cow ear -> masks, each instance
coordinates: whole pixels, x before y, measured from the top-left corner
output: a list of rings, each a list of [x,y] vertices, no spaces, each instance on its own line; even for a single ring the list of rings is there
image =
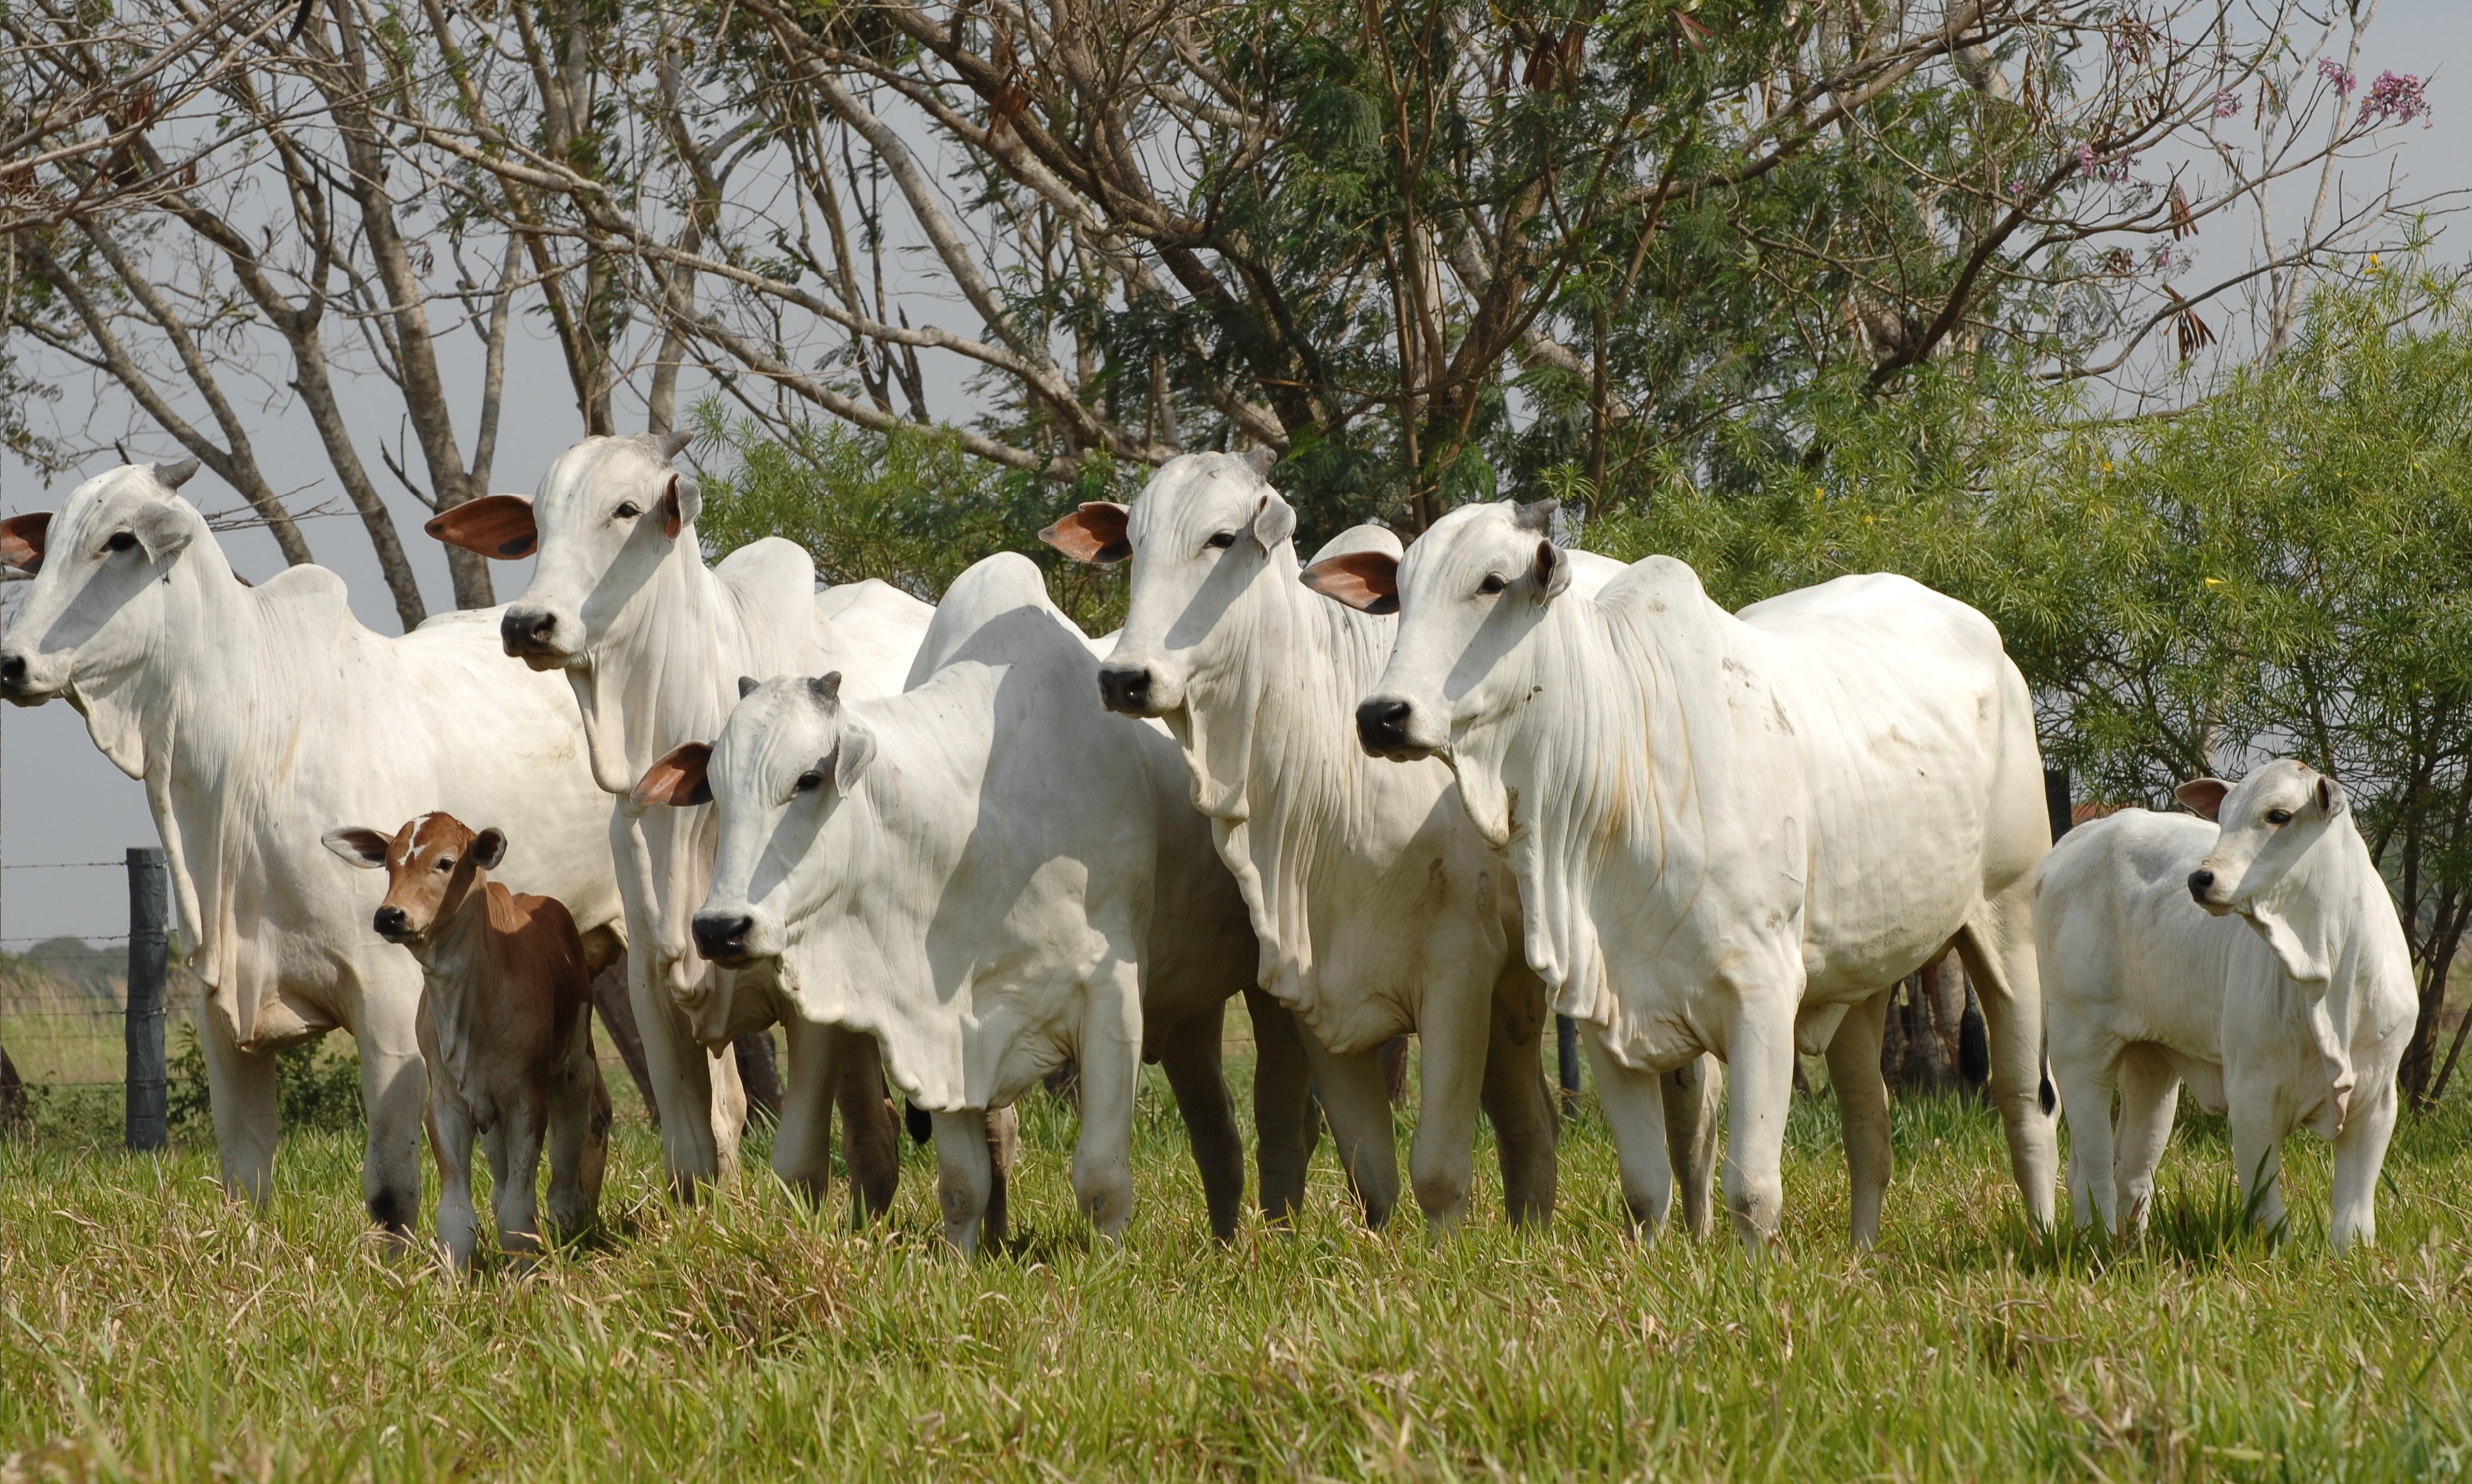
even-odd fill
[[[30,574],[39,572],[43,560],[48,528],[53,512],[34,512],[12,517],[0,523],[0,564]]]
[[[632,790],[631,799],[639,807],[661,804],[684,807],[708,803],[713,799],[707,774],[712,746],[703,742],[687,742],[675,748],[652,765]]]
[[[465,853],[465,859],[481,870],[495,870],[504,860],[508,846],[508,839],[502,831],[493,827],[484,829],[474,838]]]
[[[348,863],[366,869],[384,869],[392,844],[389,836],[368,827],[345,827],[328,832],[322,838],[326,848]]]
[[[2203,777],[2183,784],[2175,790],[2175,797],[2193,812],[2209,821],[2217,821],[2221,804],[2232,787],[2222,780],[2211,777]]]
[[[493,559],[515,559],[532,554],[536,548],[537,530],[532,501],[522,495],[497,494],[471,500],[448,508],[424,524],[424,531],[440,541]]]
[[[1266,552],[1272,550],[1280,543],[1293,537],[1297,523],[1294,508],[1274,490],[1266,489],[1260,497],[1252,525],[1253,536]]]
[[[194,531],[183,506],[168,502],[150,502],[139,508],[131,522],[131,530],[151,559],[160,560],[182,552],[193,538]]]
[[[1346,605],[1370,614],[1383,615],[1398,613],[1397,580],[1398,557],[1383,551],[1354,551],[1316,562],[1300,572],[1300,580],[1308,589]]]
[[[701,513],[701,485],[692,476],[682,473],[672,473],[662,502],[666,534],[676,540],[684,526],[694,524]]]
[[[1110,502],[1082,503],[1077,510],[1037,533],[1042,541],[1074,560],[1107,566],[1127,559],[1133,554],[1129,535],[1129,507]]]
[[[865,773],[876,754],[876,741],[871,731],[855,720],[844,726],[835,757],[834,771],[836,789],[846,796]]]
[[[1569,556],[1548,539],[1539,542],[1534,564],[1534,574],[1538,582],[1541,601],[1550,601],[1568,590],[1572,577],[1572,563]]]
[[[2347,795],[2341,787],[2332,778],[2320,774],[2317,787],[2317,796],[2320,815],[2330,820],[2344,812],[2348,807]]]

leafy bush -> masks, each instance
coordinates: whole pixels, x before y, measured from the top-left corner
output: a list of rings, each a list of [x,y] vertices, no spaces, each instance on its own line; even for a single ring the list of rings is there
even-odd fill
[[[345,1132],[366,1126],[357,1049],[346,1035],[294,1047],[275,1053],[277,1107],[280,1127],[292,1131]],[[211,1099],[202,1042],[194,1025],[183,1025],[174,1039],[168,1065],[167,1118],[173,1130],[185,1136],[205,1137],[211,1134]]]

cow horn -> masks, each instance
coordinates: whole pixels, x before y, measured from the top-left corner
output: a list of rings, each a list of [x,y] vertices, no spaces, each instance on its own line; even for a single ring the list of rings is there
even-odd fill
[[[688,430],[681,429],[672,431],[662,436],[660,441],[664,459],[673,459],[693,441],[694,434]]]
[[[170,465],[156,463],[154,467],[155,478],[167,488],[178,489],[199,472],[202,461],[194,457]]]
[[[742,700],[760,687],[761,682],[754,677],[743,674],[738,680],[738,695]]]

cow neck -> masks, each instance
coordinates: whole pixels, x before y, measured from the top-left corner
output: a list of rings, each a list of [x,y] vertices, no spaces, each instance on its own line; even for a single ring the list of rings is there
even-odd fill
[[[2385,885],[2348,813],[2327,827],[2294,868],[2306,876],[2290,895],[2322,901],[2314,947],[2330,969],[2323,995],[2312,997],[2302,987],[2295,1006],[2323,1061],[2330,1085],[2348,1091],[2347,1111],[2374,1090],[2358,1086],[2354,1052],[2368,1050],[2374,1041],[2383,989],[2400,1016],[2415,1011],[2418,998],[2410,978],[2410,956]],[[2331,1106],[2319,1116],[2318,1132],[2331,1141],[2341,1129]]]
[[[492,895],[505,896],[505,891],[477,871],[469,873],[457,895],[442,902],[425,945],[413,951],[424,970],[424,987],[436,1041],[449,1081],[467,1097],[473,1089],[468,1063],[475,1041],[473,995],[495,978],[491,956]]]
[[[590,675],[583,709],[596,779],[606,791],[625,794],[658,757],[682,742],[714,741],[735,701],[737,676],[763,668],[750,656],[745,613],[717,575],[703,562],[693,526],[685,527],[654,572],[600,634],[589,640]]]

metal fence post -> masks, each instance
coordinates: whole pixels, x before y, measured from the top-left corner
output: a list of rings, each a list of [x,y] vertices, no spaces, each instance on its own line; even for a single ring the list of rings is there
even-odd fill
[[[126,1059],[126,1146],[131,1150],[161,1150],[168,1144],[164,1003],[168,978],[168,875],[166,852],[160,847],[135,847],[127,851],[130,896],[128,999],[125,1023]]]

